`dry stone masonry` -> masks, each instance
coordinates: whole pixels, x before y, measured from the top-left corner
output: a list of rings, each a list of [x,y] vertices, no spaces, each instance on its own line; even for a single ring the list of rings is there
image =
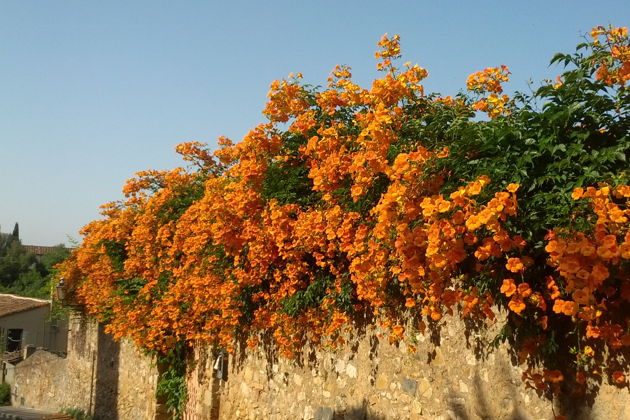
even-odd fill
[[[630,395],[627,390],[603,383],[592,407],[581,406],[579,399],[550,401],[524,385],[521,379],[523,367],[517,365],[507,345],[499,345],[497,349],[487,346],[499,328],[466,335],[464,322],[456,317],[447,317],[440,332],[432,335],[415,334],[410,340],[418,351],[410,353],[406,344],[390,345],[383,330],[374,329],[348,339],[345,347],[336,350],[307,348],[296,361],[278,358],[273,350],[262,346],[254,351],[244,349],[230,358],[229,376],[227,381],[212,380],[212,363],[205,363],[205,375],[197,368],[196,374],[189,378],[189,389],[198,386],[201,377],[206,390],[211,382],[216,390],[212,398],[200,399],[193,393],[188,406],[188,419],[211,418],[209,403],[213,403],[219,419],[303,419],[307,420],[352,419],[516,419],[546,420],[565,413],[572,419],[630,419]]]
[[[384,420],[389,419],[506,419],[549,420],[562,413],[573,419],[630,419],[630,395],[627,389],[603,383],[592,406],[581,405],[582,400],[549,400],[521,382],[522,369],[504,343],[495,348],[487,346],[499,328],[465,334],[466,326],[458,317],[445,317],[442,330],[427,334],[411,334],[406,342],[418,350],[413,354],[405,343],[389,344],[386,332],[377,328],[348,335],[345,346],[335,349],[306,347],[297,360],[281,359],[274,348],[264,342],[255,351],[242,347],[230,356],[201,344],[193,349],[191,368],[187,376],[188,402],[183,416],[184,420],[249,419],[303,419],[307,420],[358,419]],[[77,407],[94,414],[95,419],[140,420],[169,419],[154,397],[158,374],[152,359],[143,355],[129,342],[114,343],[96,322],[75,317],[70,323],[70,335],[67,359],[40,350],[16,366],[13,393],[13,405],[58,411],[68,407]]]
[[[155,388],[157,381],[157,370],[153,365],[151,359],[142,355],[134,345],[126,341],[117,343],[105,334],[101,325],[81,317],[72,317],[69,324],[68,356],[64,358],[40,349],[16,366],[12,388],[12,405],[17,406],[57,411],[67,408],[79,408],[94,415],[95,419],[109,420],[114,419],[124,420],[153,419],[156,412]]]

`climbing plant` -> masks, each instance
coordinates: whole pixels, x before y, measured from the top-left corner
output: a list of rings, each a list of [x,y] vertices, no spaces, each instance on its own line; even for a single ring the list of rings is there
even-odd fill
[[[238,144],[222,137],[214,154],[200,143],[184,143],[176,148],[191,165],[186,169],[141,172],[124,186],[125,200],[103,206],[103,217],[83,228],[83,243],[60,268],[77,303],[104,322],[115,338],[130,337],[141,347],[166,357],[193,343],[205,342],[232,351],[237,337],[246,336],[249,346],[256,346],[259,333],[270,332],[284,357],[294,357],[306,341],[335,347],[357,314],[367,314],[389,330],[391,343],[406,339],[405,313],[420,319],[413,329],[441,326],[455,312],[480,324],[496,322],[498,309],[509,311],[499,339],[511,340],[521,362],[530,364],[523,379],[542,392],[559,393],[567,383],[582,391],[605,375],[615,384],[626,384],[627,367],[608,355],[629,346],[630,260],[630,189],[628,185],[630,44],[626,28],[596,27],[573,54],[558,54],[551,60],[565,68],[555,81],[545,81],[532,92],[507,96],[502,88],[511,75],[507,66],[491,67],[469,76],[465,92],[453,97],[425,92],[422,82],[429,72],[416,64],[401,63],[399,36],[381,38],[376,56],[380,76],[367,89],[354,83],[348,66],[335,67],[324,89],[304,85],[300,73],[272,83],[264,113],[269,121],[255,127]],[[169,407],[177,413],[184,405],[183,364],[163,375],[159,392],[169,395]]]

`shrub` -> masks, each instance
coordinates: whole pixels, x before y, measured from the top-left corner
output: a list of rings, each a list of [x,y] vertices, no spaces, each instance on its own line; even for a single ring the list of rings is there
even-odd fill
[[[73,408],[64,408],[61,412],[68,415],[73,418],[71,419],[78,420],[92,420],[92,416],[86,413],[83,409],[75,407],[71,407]]]
[[[10,386],[7,382],[4,382],[0,383],[0,405],[10,405],[11,403],[11,395]]]
[[[126,183],[124,201],[103,206],[104,217],[83,228],[84,242],[60,268],[76,299],[89,312],[108,322],[107,330],[117,338],[125,336],[167,360],[172,350],[203,341],[232,351],[237,338],[244,337],[255,347],[259,331],[271,332],[283,356],[294,357],[306,340],[334,347],[356,313],[369,314],[390,330],[390,342],[405,339],[404,314],[420,317],[419,328],[440,327],[444,314],[458,312],[478,325],[495,320],[497,304],[510,312],[499,339],[511,340],[520,362],[530,363],[523,378],[542,392],[558,393],[567,381],[581,389],[600,380],[602,366],[612,382],[624,385],[626,374],[614,357],[602,358],[630,345],[627,328],[630,298],[630,190],[626,165],[630,151],[630,90],[630,45],[625,28],[597,27],[574,54],[557,54],[552,61],[566,65],[556,82],[547,81],[532,94],[504,95],[502,86],[510,77],[506,66],[485,69],[468,77],[468,93],[449,98],[425,93],[421,82],[428,74],[423,68],[407,63],[399,67],[400,49],[398,36],[380,40],[377,67],[384,74],[367,90],[353,83],[348,67],[336,67],[325,90],[301,84],[301,74],[273,83],[264,113],[270,121],[255,128],[237,145],[222,137],[214,159],[199,143],[185,143],[176,149],[196,167],[163,172],[145,171]],[[165,371],[160,390],[173,394],[168,407],[180,412],[184,396],[182,356]]]

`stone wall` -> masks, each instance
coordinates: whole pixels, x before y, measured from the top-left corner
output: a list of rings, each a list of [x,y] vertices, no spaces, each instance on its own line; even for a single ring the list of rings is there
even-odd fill
[[[630,394],[627,388],[619,388],[603,383],[594,401],[577,398],[552,401],[527,388],[521,380],[522,370],[508,346],[489,347],[488,343],[497,333],[496,327],[478,332],[467,327],[457,318],[447,318],[441,330],[426,334],[415,334],[410,340],[418,350],[412,354],[405,344],[391,345],[384,331],[370,328],[347,337],[346,345],[335,350],[307,347],[296,361],[280,358],[272,345],[265,341],[255,350],[241,348],[226,358],[223,371],[217,362],[219,352],[203,345],[195,346],[187,380],[188,399],[183,420],[252,419],[382,420],[391,419],[552,419],[558,414],[566,414],[571,419],[630,419]],[[67,407],[78,407],[94,414],[95,419],[130,420],[169,418],[155,412],[161,410],[155,399],[158,369],[129,342],[113,343],[97,323],[80,318],[71,320],[71,330],[67,359],[40,350],[15,367],[14,405],[58,410]]]
[[[573,419],[630,419],[630,396],[628,390],[602,384],[594,404],[581,406],[583,399],[575,398],[564,401],[552,401],[525,387],[521,379],[522,369],[515,361],[508,347],[504,345],[490,351],[487,343],[497,333],[491,329],[481,333],[472,332],[466,337],[464,323],[456,317],[445,321],[443,330],[429,335],[418,334],[412,338],[417,349],[413,355],[405,345],[391,345],[381,330],[370,330],[349,339],[345,347],[333,351],[307,348],[297,361],[278,358],[272,347],[264,346],[254,351],[244,350],[230,357],[229,375],[226,381],[213,378],[213,358],[199,352],[195,356],[200,360],[189,380],[190,397],[186,419],[315,419],[319,420],[340,419],[551,419],[562,413]]]
[[[222,381],[216,378],[213,367],[216,361],[216,356],[208,346],[196,346],[193,350],[193,361],[191,370],[187,376],[187,391],[188,397],[183,420],[218,419],[220,403],[218,391]]]
[[[152,364],[152,360],[140,354],[133,344],[126,342],[117,343],[104,333],[101,325],[81,317],[73,317],[69,324],[68,354],[65,358],[40,350],[15,366],[12,390],[12,405],[58,411],[64,408],[76,407],[94,415],[94,419],[119,420],[153,419],[156,411],[155,390],[157,379],[157,370]]]

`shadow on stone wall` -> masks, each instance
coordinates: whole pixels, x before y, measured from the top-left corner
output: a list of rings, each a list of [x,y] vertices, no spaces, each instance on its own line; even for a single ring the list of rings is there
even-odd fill
[[[527,420],[532,417],[528,414],[523,412],[518,403],[519,397],[519,388],[509,380],[510,374],[510,368],[504,360],[498,360],[503,378],[497,378],[497,381],[501,381],[501,388],[506,391],[507,396],[503,395],[503,400],[498,405],[496,399],[498,395],[488,395],[484,382],[481,378],[479,371],[475,370],[473,378],[473,386],[475,390],[474,397],[474,402],[467,406],[465,396],[451,390],[446,396],[446,401],[448,409],[447,415],[458,420],[487,419],[499,418],[507,420]],[[496,407],[501,407],[498,411]]]
[[[356,314],[353,320],[353,333],[352,338],[349,342],[350,348],[350,360],[354,359],[356,352],[361,341],[369,334],[371,346],[369,355],[371,359],[377,358],[378,354],[379,339],[373,334],[368,331],[368,327],[374,324],[375,320],[372,314],[368,312]],[[267,380],[270,380],[274,375],[273,370],[273,366],[277,364],[280,356],[273,335],[273,331],[265,331],[257,336],[259,340],[257,349],[262,351],[266,365]],[[297,354],[294,360],[295,364],[300,368],[316,369],[320,373],[320,367],[316,356],[318,350],[318,346],[305,338],[303,345],[303,351]],[[243,335],[236,338],[236,349],[229,369],[233,371],[240,371],[248,360],[249,355],[246,341],[248,337]]]
[[[577,347],[572,324],[567,322],[557,324],[556,352],[546,356],[540,355],[527,360],[528,366],[538,373],[544,369],[558,369],[565,373],[564,381],[556,388],[560,393],[555,393],[550,389],[536,391],[539,397],[550,401],[556,416],[561,414],[568,418],[578,420],[591,420],[594,406],[602,385],[604,376],[611,374],[615,370],[625,371],[630,361],[630,348],[626,347],[613,348],[607,347],[601,342],[589,342],[596,354],[591,366],[603,366],[608,363],[607,373],[589,376],[588,387],[578,384],[573,375],[576,371],[576,358],[557,357],[557,354],[569,354],[571,347]],[[519,337],[512,335],[499,340],[500,334],[489,343],[484,336],[487,328],[482,321],[466,318],[463,320],[465,325],[464,334],[467,348],[472,349],[478,361],[486,361],[489,355],[493,353],[502,342],[507,342],[509,359],[500,361],[502,371],[507,375],[511,366],[516,367],[521,366],[520,355]],[[488,397],[484,393],[478,373],[475,373],[474,384],[477,390],[477,414],[483,418],[484,409],[488,407]],[[450,404],[453,412],[463,420],[470,419],[458,404]],[[508,418],[514,420],[529,418],[522,410],[516,407]],[[507,384],[513,401],[518,397],[519,387],[513,384]],[[431,332],[438,337],[437,342],[431,340],[436,346],[440,346],[439,333]],[[620,388],[629,386],[626,381]],[[621,324],[627,321],[616,320]]]
[[[71,343],[71,348],[67,349],[69,353],[73,353],[78,358],[83,359],[87,359],[91,356],[87,338],[88,327],[89,323],[87,317],[79,316],[74,316],[76,317],[72,320],[77,323],[78,327],[72,329],[72,339],[68,341]]]
[[[334,411],[328,408],[320,408],[315,413],[315,420],[386,420],[386,417],[369,412],[368,404],[367,400],[363,400],[362,406],[350,407],[344,410]]]
[[[475,401],[467,404],[463,394],[451,390],[446,396],[445,400],[447,404],[450,418],[455,418],[459,420],[486,419],[500,418],[508,420],[526,420],[532,417],[525,412],[518,402],[520,398],[520,387],[510,380],[511,361],[500,359],[497,362],[501,372],[495,380],[500,383],[501,389],[507,391],[502,397],[504,399],[497,404],[496,394],[488,394],[487,386],[481,378],[480,372],[476,369],[472,381],[474,390]],[[603,418],[601,410],[593,411],[593,407],[596,394],[577,394],[565,390],[558,395],[554,395],[549,391],[543,392],[539,390],[538,395],[547,398],[552,406],[551,409],[555,415],[562,415],[566,418],[577,420],[589,420]],[[616,418],[626,418],[622,407]],[[595,392],[600,391],[597,387]],[[620,360],[625,360],[620,356]]]
[[[266,372],[268,381],[273,375],[272,366],[277,363],[279,355],[271,332],[266,332],[259,335],[259,340],[258,349],[262,351],[266,364]],[[232,362],[226,370],[235,371],[240,371],[248,359],[248,347],[246,343],[247,336],[237,336],[236,342],[237,340],[236,350],[232,358],[231,357]],[[216,359],[218,353],[214,355]]]
[[[98,347],[95,372],[94,407],[94,420],[118,420],[117,406],[120,354],[120,344],[114,341],[111,336],[105,333],[103,325],[99,323],[98,328]]]
[[[604,346],[600,343],[591,345],[595,349],[594,366],[603,366],[605,361],[608,365],[608,369],[602,369],[601,375],[590,375],[589,380],[589,388],[580,387],[576,382],[574,377],[565,378],[565,380],[562,384],[562,393],[555,398],[555,405],[559,415],[561,414],[571,419],[582,420],[590,420],[594,418],[604,418],[599,415],[600,407],[595,407],[596,400],[600,393],[604,380],[606,376],[610,377],[613,371],[617,370],[627,372],[627,367],[630,362],[630,348],[626,347],[621,347],[616,349]],[[559,366],[564,369],[568,369],[575,363],[575,359],[565,359]],[[616,385],[617,390],[628,389],[628,379],[622,383]],[[614,415],[614,418],[627,419],[627,415],[628,411],[624,411]]]
[[[386,417],[369,412],[368,404],[367,400],[363,400],[361,406],[351,407],[341,410],[334,410],[329,407],[318,407],[314,412],[312,418],[315,420],[386,420]]]
[[[527,412],[527,402],[521,400],[525,387],[519,378],[512,377],[515,366],[522,369],[519,352],[521,348],[515,336],[499,331],[500,324],[493,330],[484,322],[470,318],[463,318],[464,328],[460,328],[466,349],[471,349],[477,361],[487,362],[490,355],[498,353],[498,347],[505,347],[508,356],[498,361],[500,374],[491,381],[500,383],[501,388],[505,390],[502,401],[497,402],[497,396],[485,387],[479,371],[475,371],[471,379],[474,392],[473,402],[454,390],[442,395],[452,418],[464,420],[476,418],[498,418],[514,420],[531,418]],[[602,384],[614,369],[625,371],[630,361],[630,348],[607,349],[593,345],[596,349],[595,366],[604,364],[598,358],[606,356],[609,369],[598,377],[589,377],[589,392],[576,393],[575,377],[568,377],[558,387],[561,392],[557,394],[550,389],[536,391],[541,401],[546,400],[555,415],[563,415],[570,419],[588,420],[602,417],[592,416],[601,410],[594,406]],[[345,345],[351,362],[356,356],[361,342],[369,339],[369,360],[378,360],[380,347],[387,342],[386,334],[378,335],[369,327],[375,320],[368,315],[356,314],[353,323],[354,330]],[[450,338],[451,332],[446,324],[429,322],[423,334],[433,347],[422,361],[425,365],[432,365],[438,355],[437,349],[442,347],[443,338]],[[315,416],[315,420],[350,419],[370,419],[379,420],[379,416],[371,415],[367,407],[361,406],[339,411],[321,406]],[[294,361],[297,368],[312,370],[314,375],[321,375],[329,366],[320,365],[324,359],[318,356],[317,346],[305,340],[303,350]],[[280,357],[271,332],[259,336],[260,342],[258,350],[262,350],[262,356],[266,366],[267,379],[271,380],[275,376],[273,369]],[[558,369],[569,373],[575,366],[575,359],[557,357],[558,352],[546,357],[532,358],[528,362],[534,371],[545,369]],[[233,365],[229,369],[237,373],[247,364],[249,355],[243,336],[238,343]],[[564,329],[560,328],[554,345],[561,349],[568,349],[575,341],[568,328],[572,326],[568,322]],[[370,385],[374,386],[379,370],[379,363],[372,363],[369,375]],[[402,325],[417,325],[420,318],[407,315],[399,320]],[[285,373],[284,386],[290,383],[289,374]],[[422,360],[419,353],[417,359]],[[628,387],[627,381],[623,386]]]

